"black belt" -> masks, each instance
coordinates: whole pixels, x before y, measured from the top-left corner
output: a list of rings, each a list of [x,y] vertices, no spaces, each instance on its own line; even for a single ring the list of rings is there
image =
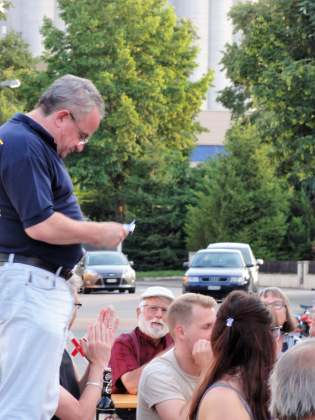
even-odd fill
[[[14,258],[12,262],[15,263],[20,263],[29,265],[37,267],[48,271],[55,274],[60,267],[51,263],[44,261],[36,257],[28,257],[18,254],[14,254]],[[63,267],[62,268],[58,275],[59,276],[67,280],[71,277],[73,271],[69,268]],[[4,265],[4,263],[9,261],[10,254],[0,253],[0,266]]]

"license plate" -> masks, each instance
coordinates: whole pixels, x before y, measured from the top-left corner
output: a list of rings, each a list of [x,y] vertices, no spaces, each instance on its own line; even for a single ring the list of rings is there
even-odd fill
[[[106,279],[107,283],[116,283],[117,281],[117,279]]]
[[[221,286],[208,286],[208,290],[220,290],[221,288]]]

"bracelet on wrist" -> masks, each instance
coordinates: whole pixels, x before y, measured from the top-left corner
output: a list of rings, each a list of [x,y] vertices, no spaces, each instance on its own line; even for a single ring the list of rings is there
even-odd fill
[[[102,387],[99,383],[95,382],[88,382],[87,381],[86,386],[89,385],[91,385],[98,386],[102,391]]]

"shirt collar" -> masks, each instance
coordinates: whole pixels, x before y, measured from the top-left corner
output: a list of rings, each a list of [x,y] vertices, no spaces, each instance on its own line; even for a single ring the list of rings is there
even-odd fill
[[[39,124],[35,121],[26,115],[21,113],[16,113],[12,118],[13,121],[18,121],[23,123],[27,125],[40,136],[42,140],[43,140],[56,151],[57,151],[57,146],[52,135],[48,132]]]

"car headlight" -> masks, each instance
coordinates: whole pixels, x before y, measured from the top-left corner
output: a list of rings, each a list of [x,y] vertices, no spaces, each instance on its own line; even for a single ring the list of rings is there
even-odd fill
[[[135,277],[133,272],[132,270],[128,270],[123,274],[122,278],[128,282],[130,282],[134,281],[134,277]]]
[[[102,276],[98,273],[94,271],[90,270],[88,271],[86,271],[83,275],[83,281],[85,285],[93,285],[100,279],[102,279]]]
[[[199,277],[195,276],[189,276],[187,279],[188,282],[197,282],[199,281]]]
[[[230,280],[231,283],[244,284],[246,281],[245,277],[241,276],[239,277],[231,277]]]

